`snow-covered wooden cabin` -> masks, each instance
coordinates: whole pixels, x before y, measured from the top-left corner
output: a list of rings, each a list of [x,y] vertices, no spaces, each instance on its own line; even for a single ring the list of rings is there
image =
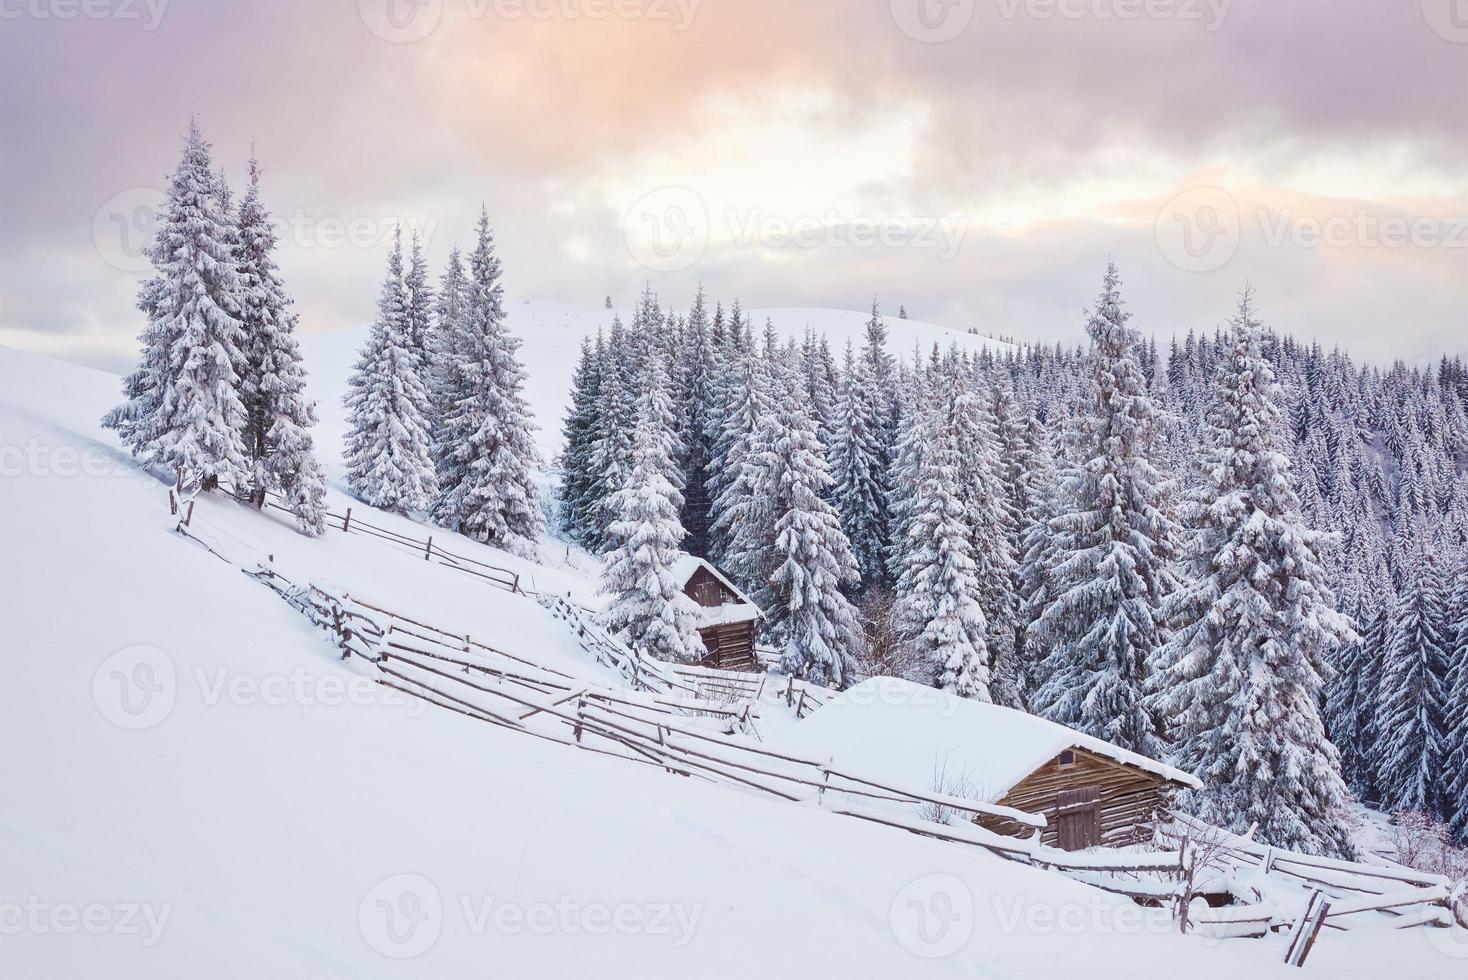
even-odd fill
[[[710,563],[700,558],[685,555],[674,567],[674,573],[682,591],[699,606],[700,620],[698,631],[707,651],[701,665],[723,669],[754,672],[760,669],[754,650],[754,626],[763,613],[748,597]]]
[[[872,678],[839,695],[790,730],[782,744],[807,754],[833,756],[835,764],[897,787],[930,791],[1011,807],[1046,817],[1043,843],[1068,850],[1121,845],[1149,836],[1153,814],[1167,810],[1174,791],[1201,786],[1193,776],[1163,763],[1016,709],[959,698],[921,685],[890,678]],[[983,816],[977,821],[989,830],[1024,837],[1033,831],[1001,818]]]

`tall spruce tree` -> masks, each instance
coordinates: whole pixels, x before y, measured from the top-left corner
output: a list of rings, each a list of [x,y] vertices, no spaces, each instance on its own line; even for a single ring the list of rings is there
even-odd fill
[[[470,282],[464,268],[460,250],[456,246],[451,252],[435,298],[434,316],[425,355],[427,361],[425,382],[432,406],[435,464],[440,467],[447,465],[445,435],[443,421],[455,392],[463,389],[463,378],[458,369],[460,345],[467,336],[467,320],[470,301]]]
[[[239,208],[237,230],[240,312],[244,334],[244,371],[239,388],[246,411],[245,449],[251,468],[248,485],[262,507],[268,490],[279,491],[285,498],[302,532],[314,536],[324,532],[326,486],[322,470],[315,456],[311,430],[316,421],[315,406],[305,395],[306,374],[295,333],[296,319],[273,257],[277,239],[268,213],[259,196],[259,163],[252,157],[249,164],[249,186]]]
[[[463,331],[455,350],[455,369],[462,380],[444,404],[442,465],[437,477],[443,490],[433,506],[433,519],[450,528],[477,536],[525,557],[534,556],[543,521],[534,475],[541,463],[533,437],[535,427],[523,392],[525,373],[517,357],[521,341],[504,326],[500,262],[496,258],[486,210],[480,213],[476,246],[470,258],[470,282]]]
[[[1446,816],[1457,839],[1468,842],[1468,546],[1460,546],[1449,603],[1450,617],[1450,646],[1448,654],[1447,687],[1448,694],[1444,728],[1446,739],[1444,753],[1446,758],[1444,786],[1445,790]]]
[[[632,646],[658,659],[679,662],[696,662],[706,651],[697,631],[698,609],[675,575],[675,567],[684,554],[680,547],[685,533],[678,516],[683,496],[667,475],[677,464],[677,438],[667,378],[660,361],[652,359],[642,374],[633,435],[632,465],[622,488],[611,495],[606,506],[613,516],[607,531],[611,542],[602,576],[602,591],[611,598],[604,621],[610,629],[622,632]]]
[[[834,502],[858,563],[862,588],[885,579],[887,552],[887,489],[884,483],[883,417],[876,387],[873,383],[868,358],[854,358],[848,345],[844,377],[841,386],[834,443],[830,453],[835,477]]]
[[[1343,817],[1351,799],[1317,708],[1329,660],[1339,646],[1356,638],[1348,621],[1336,611],[1325,573],[1326,538],[1303,524],[1287,458],[1278,448],[1281,394],[1272,369],[1262,354],[1260,330],[1247,289],[1232,324],[1232,355],[1221,361],[1207,433],[1207,477],[1190,522],[1186,581],[1166,606],[1178,629],[1163,651],[1156,701],[1160,713],[1174,719],[1174,757],[1181,766],[1197,774],[1205,786],[1193,802],[1205,818],[1240,833],[1257,823],[1259,838],[1275,846],[1346,856],[1354,850]]]
[[[345,456],[348,488],[371,506],[400,513],[425,509],[433,499],[437,489],[430,447],[428,396],[421,377],[422,359],[408,341],[401,233],[396,237],[378,303],[378,314],[353,370],[344,402],[349,412]]]
[[[739,367],[731,384],[729,405],[725,413],[725,428],[714,450],[722,464],[711,483],[714,493],[712,513],[711,539],[718,564],[745,590],[753,593],[759,602],[772,570],[766,533],[773,519],[770,501],[759,496],[767,443],[769,418],[773,413],[771,385],[766,366],[752,349],[738,351]]]
[[[221,208],[221,184],[212,169],[210,147],[195,120],[191,119],[182,157],[171,178],[154,237],[147,254],[156,271],[140,290],[138,304],[149,319],[142,336],[143,350],[138,368],[124,380],[125,403],[104,417],[103,425],[117,430],[130,451],[145,463],[169,471],[181,490],[209,489],[223,480],[238,484],[250,478],[244,443],[246,412],[239,391],[245,336],[239,317],[239,283],[233,217]]]
[[[1031,703],[1043,716],[1143,754],[1156,755],[1160,749],[1155,722],[1145,703],[1146,684],[1163,637],[1158,607],[1172,587],[1168,563],[1175,533],[1171,518],[1162,509],[1161,478],[1150,461],[1158,416],[1135,357],[1141,336],[1128,322],[1119,291],[1120,279],[1114,264],[1108,266],[1100,299],[1086,327],[1092,342],[1092,391],[1087,413],[1079,419],[1076,463],[1065,470],[1061,512],[1050,522],[1053,582],[1048,604],[1030,630],[1030,642],[1046,652],[1038,673],[1044,678]]]
[[[682,521],[687,532],[686,551],[704,558],[709,554],[710,497],[708,488],[709,466],[715,451],[716,433],[713,426],[716,362],[701,285],[689,313],[684,333],[677,398],[680,441],[683,448],[681,461],[684,487]]]
[[[1389,635],[1393,606],[1380,590],[1357,602],[1354,620],[1360,635],[1342,645],[1333,663],[1332,674],[1325,687],[1325,717],[1329,739],[1337,747],[1343,776],[1354,792],[1362,798],[1376,798],[1376,720],[1381,661],[1384,656],[1384,639]]]
[[[782,657],[782,667],[786,674],[840,690],[852,683],[855,661],[862,648],[862,633],[856,614],[841,589],[859,576],[855,560],[834,509],[823,498],[831,480],[815,430],[815,423],[803,389],[787,369],[778,378],[783,391],[777,406],[768,412],[758,450],[762,457],[754,492],[775,519],[762,533],[773,533],[771,553],[773,568],[765,590],[768,633]]]
[[[1013,535],[1017,519],[1001,476],[998,424],[991,409],[991,399],[978,389],[984,382],[963,369],[951,368],[946,403],[962,466],[956,471],[958,496],[964,510],[980,604],[983,609],[988,636],[986,644],[990,669],[990,693],[994,702],[1013,707],[1021,706],[1021,680],[1015,657],[1015,635],[1019,612],[1016,591],[1017,562],[1013,548]]]
[[[602,339],[599,334],[595,347],[589,339],[583,339],[577,365],[573,377],[570,403],[564,423],[565,443],[559,462],[561,472],[558,492],[562,527],[572,540],[588,548],[598,546],[596,513],[600,506],[593,466],[593,452],[600,427],[599,406],[601,390]]]
[[[1381,676],[1376,726],[1379,734],[1379,779],[1383,805],[1393,810],[1412,810],[1447,815],[1444,774],[1448,751],[1445,723],[1448,691],[1449,650],[1440,580],[1443,572],[1427,548],[1420,546],[1410,553],[1403,590],[1399,598]]]
[[[635,397],[634,382],[636,367],[632,352],[637,337],[629,337],[619,318],[614,315],[598,369],[600,384],[596,413],[598,424],[590,449],[590,497],[593,503],[587,510],[588,522],[587,547],[602,552],[609,544],[607,533],[612,515],[606,504],[610,497],[621,488],[632,468],[632,433],[635,422]]]
[[[404,280],[405,298],[405,317],[408,342],[427,366],[432,364],[432,343],[434,307],[434,295],[428,279],[428,270],[419,235],[416,230],[412,234],[409,255],[409,261]]]
[[[980,585],[970,537],[970,513],[958,492],[966,464],[955,424],[956,398],[932,404],[909,414],[906,424],[914,430],[910,442],[922,448],[916,459],[912,483],[911,510],[900,552],[900,570],[896,584],[898,639],[913,658],[930,666],[933,685],[961,697],[990,702],[991,672],[988,625],[980,600]]]

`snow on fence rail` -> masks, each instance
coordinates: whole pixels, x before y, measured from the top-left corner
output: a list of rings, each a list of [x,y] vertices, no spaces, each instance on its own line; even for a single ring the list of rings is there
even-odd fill
[[[347,507],[344,515],[325,511],[328,530],[362,534],[408,547],[423,555],[424,559],[479,578],[500,589],[522,595],[528,594],[521,588],[519,573],[449,551],[434,543],[432,534],[423,540],[372,524],[352,515],[352,507]],[[290,513],[290,508],[279,502],[282,498],[272,492],[267,492],[264,506]],[[235,498],[247,503],[254,503],[246,496],[230,491]]]
[[[1041,853],[1037,832],[1046,825],[1044,817],[989,803],[888,785],[820,760],[773,749],[742,738],[737,732],[749,717],[750,703],[739,710],[705,700],[602,687],[540,666],[450,632],[348,596],[336,596],[316,586],[299,587],[266,566],[247,571],[332,635],[344,657],[357,656],[375,665],[385,686],[496,726],[660,768],[684,776],[740,786],[792,802],[817,805],[838,813],[947,841],[977,846],[1012,859],[1031,860]],[[964,813],[1000,816],[1036,831],[1032,837],[1008,837],[967,822],[950,825],[923,819],[922,812],[933,806]],[[1040,863],[1067,860],[1059,852]]]
[[[1304,854],[1265,845],[1183,815],[1174,815],[1172,822],[1158,827],[1158,838],[1183,842],[1198,834],[1208,838],[1213,860],[1236,877],[1242,873],[1262,882],[1254,891],[1257,901],[1245,906],[1231,906],[1202,913],[1197,923],[1226,925],[1267,920],[1266,928],[1295,924],[1310,906],[1308,894],[1321,893],[1331,899],[1321,918],[1325,928],[1349,929],[1368,921],[1361,916],[1373,911],[1388,915],[1397,928],[1425,925],[1453,925],[1451,883],[1444,877],[1382,862],[1364,863]],[[1259,892],[1270,879],[1287,886],[1268,895]]]

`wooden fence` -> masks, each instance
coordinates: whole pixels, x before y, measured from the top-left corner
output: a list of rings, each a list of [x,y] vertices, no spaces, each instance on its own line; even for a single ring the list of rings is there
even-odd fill
[[[327,529],[364,535],[400,545],[422,555],[425,560],[474,576],[499,589],[522,595],[528,594],[521,588],[520,573],[449,551],[434,543],[432,534],[421,540],[368,522],[353,514],[353,507],[347,507],[344,514],[325,511]],[[284,499],[272,492],[267,492],[264,506],[289,513],[291,509],[280,502]],[[232,496],[243,502],[253,504],[249,497],[230,491]]]
[[[1194,916],[1194,925],[1217,935],[1261,935],[1273,928],[1300,927],[1301,917],[1316,909],[1321,927],[1338,930],[1351,929],[1371,921],[1366,913],[1383,913],[1396,928],[1453,925],[1450,884],[1446,878],[1380,861],[1372,864],[1310,855],[1265,845],[1182,815],[1175,815],[1172,821],[1159,827],[1159,839],[1183,844],[1192,839],[1206,839],[1215,868],[1234,879],[1253,880],[1257,884],[1246,888],[1239,904],[1203,911]],[[1290,945],[1297,955],[1307,954],[1314,937]],[[1277,881],[1281,887],[1271,894],[1266,882]]]
[[[266,566],[248,572],[332,635],[343,657],[358,657],[374,665],[382,675],[378,682],[409,695],[496,726],[666,770],[682,776],[738,786],[788,801],[818,805],[831,811],[939,839],[980,847],[1013,859],[1063,864],[1073,860],[1061,852],[1048,856],[1037,840],[1045,818],[994,804],[886,784],[823,760],[782,751],[743,738],[739,731],[749,721],[752,702],[737,706],[693,697],[622,690],[576,678],[455,633],[351,597],[334,595],[316,586],[297,586]],[[923,811],[937,807],[960,814],[1000,816],[1036,832],[1033,837],[1007,837],[966,821],[947,825],[922,818]]]

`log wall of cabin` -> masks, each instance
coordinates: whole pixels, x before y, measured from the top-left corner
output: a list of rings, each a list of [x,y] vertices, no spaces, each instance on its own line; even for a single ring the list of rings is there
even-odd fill
[[[1120,846],[1145,838],[1150,832],[1149,824],[1154,813],[1167,807],[1173,786],[1158,776],[1081,749],[1072,749],[1075,759],[1074,764],[1061,766],[1059,755],[1016,785],[998,803],[1045,817],[1048,823],[1042,834],[1043,844],[1059,847],[1058,797],[1061,791],[1093,786],[1100,789],[1099,820],[1102,846]],[[1029,831],[1014,822],[982,815],[977,822],[988,829],[1009,835],[1028,836]]]
[[[710,653],[701,663],[706,666],[729,670],[753,672],[758,670],[754,650],[753,623],[743,622],[707,627],[698,631]]]

